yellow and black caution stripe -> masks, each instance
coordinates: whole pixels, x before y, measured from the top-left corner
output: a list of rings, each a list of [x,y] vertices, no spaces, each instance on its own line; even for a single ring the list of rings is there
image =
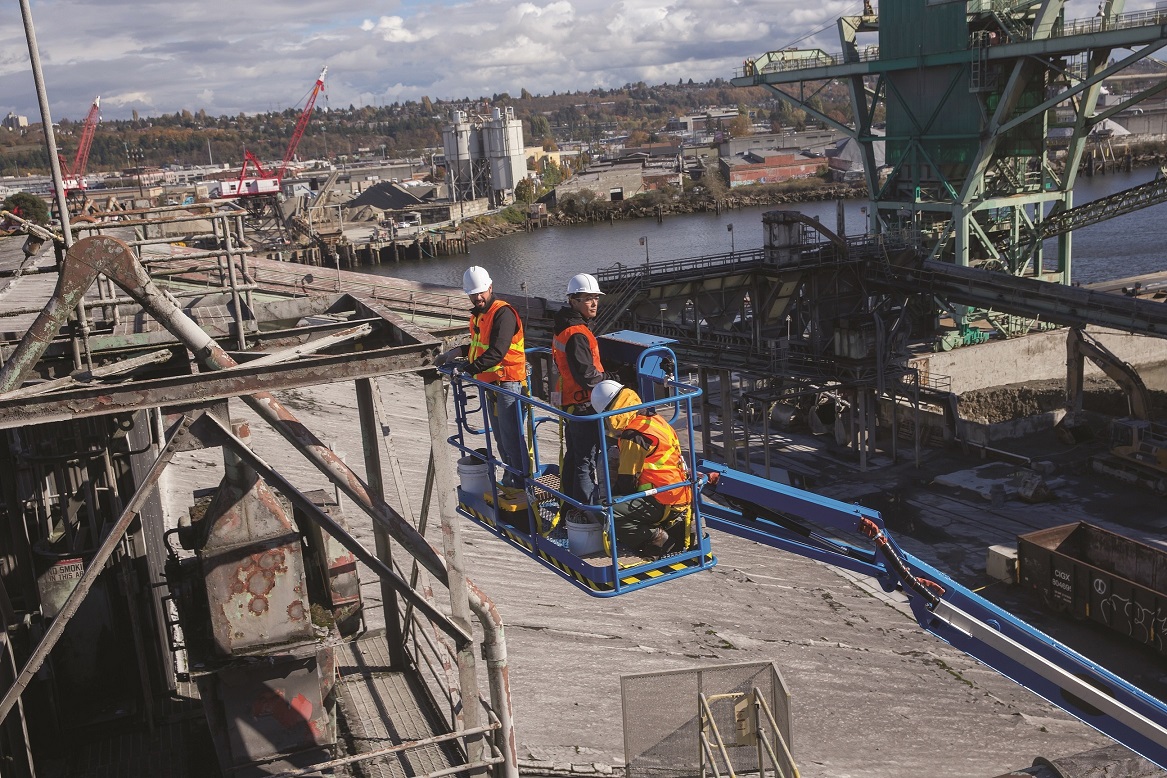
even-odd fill
[[[503,535],[507,540],[547,566],[552,568],[587,591],[600,594],[610,594],[616,589],[612,581],[596,580],[531,544],[531,537],[506,524],[498,523],[492,518],[462,501],[458,506],[468,516],[485,527]],[[716,559],[710,552],[699,556],[671,561],[667,558],[659,559],[657,566],[630,575],[619,577],[621,588],[631,587],[642,588],[655,582],[662,582],[682,574],[710,567],[716,564]],[[647,562],[638,556],[634,561],[618,561],[621,570],[642,566]]]
[[[509,540],[529,553],[536,553],[530,542],[529,536],[523,533],[517,532],[511,527],[505,524],[495,522],[493,517],[486,515],[463,502],[459,502],[459,508],[480,524],[485,527],[504,534]]]

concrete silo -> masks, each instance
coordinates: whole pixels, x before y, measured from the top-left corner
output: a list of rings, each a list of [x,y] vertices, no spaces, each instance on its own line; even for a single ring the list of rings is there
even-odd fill
[[[470,200],[486,194],[476,186],[476,161],[483,159],[481,132],[468,120],[466,112],[456,110],[451,113],[451,124],[443,128],[443,144],[446,161],[447,179],[450,187],[451,197],[456,200]]]
[[[483,149],[489,164],[491,189],[496,193],[496,203],[511,199],[515,185],[526,176],[526,164],[524,153],[522,122],[515,118],[513,108],[508,105],[505,109],[493,108],[492,118],[485,123],[482,130]]]

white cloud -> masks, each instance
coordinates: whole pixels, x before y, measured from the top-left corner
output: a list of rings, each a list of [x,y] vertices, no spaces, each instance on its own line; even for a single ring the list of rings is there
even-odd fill
[[[152,105],[154,101],[148,93],[139,91],[135,92],[122,93],[107,95],[102,98],[102,106],[104,110],[112,107],[129,106]]]
[[[476,97],[526,88],[534,94],[617,87],[626,83],[729,78],[744,58],[793,44],[838,49],[834,18],[860,9],[862,0],[603,0],[354,0],[338,5],[331,0],[286,0],[280,3],[207,0],[194,4],[154,0],[43,0],[32,7],[54,118],[82,119],[94,95],[118,94],[103,105],[106,118],[123,118],[135,109],[170,113],[203,108],[213,115],[291,108],[302,102],[322,64],[330,66],[322,107],[411,99]],[[0,3],[0,111],[36,115],[36,102],[18,3]],[[1097,0],[1071,0],[1067,17],[1094,16]],[[1128,11],[1153,6],[1154,0],[1131,0]]]
[[[399,16],[382,16],[375,22],[365,20],[360,27],[362,31],[374,33],[383,40],[390,43],[411,43],[420,40],[420,36],[406,29],[404,19]]]

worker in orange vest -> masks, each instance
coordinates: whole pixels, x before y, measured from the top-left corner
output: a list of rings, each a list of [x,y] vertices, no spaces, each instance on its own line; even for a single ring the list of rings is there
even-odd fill
[[[568,413],[578,416],[591,415],[590,392],[602,380],[616,377],[615,373],[606,373],[601,362],[598,343],[590,327],[597,314],[601,293],[597,280],[589,274],[579,274],[570,279],[566,292],[567,304],[555,314],[552,353],[559,375],[559,383],[552,396],[553,403]],[[561,492],[582,504],[595,504],[597,462],[600,449],[599,425],[597,421],[580,422],[567,420],[564,426],[564,452],[560,469]]]
[[[438,365],[453,363],[455,374],[466,373],[479,380],[516,394],[525,394],[527,383],[524,328],[521,319],[513,306],[494,296],[492,280],[485,268],[474,266],[466,270],[463,277],[463,289],[472,304],[469,326],[471,339],[469,345],[456,347],[440,355],[434,362]],[[488,392],[488,407],[499,458],[506,466],[501,482],[503,487],[522,490],[525,478],[530,472],[530,459],[523,429],[523,415],[521,405],[517,397],[499,392]]]
[[[613,504],[612,513],[618,542],[627,547],[657,557],[682,551],[689,546],[693,494],[684,455],[673,427],[651,408],[612,415],[605,420],[606,432],[617,439],[619,451],[618,470],[611,490],[614,497],[641,492],[650,492],[637,499]],[[634,390],[612,380],[603,380],[591,391],[590,402],[597,413],[636,407],[644,402]]]

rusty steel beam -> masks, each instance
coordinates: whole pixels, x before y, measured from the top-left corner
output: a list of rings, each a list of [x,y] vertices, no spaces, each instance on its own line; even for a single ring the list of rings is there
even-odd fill
[[[370,488],[383,501],[386,497],[384,474],[387,458],[393,469],[394,480],[398,488],[398,502],[402,516],[424,536],[424,528],[417,524],[403,483],[397,479],[399,468],[390,448],[388,458],[386,455],[388,428],[383,424],[380,391],[372,379],[357,379],[355,385],[366,478]],[[403,635],[403,624],[398,599],[389,587],[382,583],[382,605],[385,619],[391,669],[401,669],[407,665]],[[376,555],[388,566],[393,566],[389,534],[375,524],[373,528]],[[410,589],[415,581],[410,580]]]
[[[366,324],[361,324],[302,344],[277,351],[247,362],[240,366],[256,367],[286,363],[348,341],[357,340],[371,333],[373,326]],[[235,370],[240,368],[231,368]]]
[[[84,293],[101,272],[138,301],[149,314],[190,349],[198,361],[210,371],[224,371],[239,365],[204,331],[190,319],[167,293],[159,288],[123,242],[109,236],[94,236],[78,242],[64,256],[55,294],[0,371],[0,393],[20,385],[33,368],[50,339],[71,311],[70,300]],[[240,396],[254,411],[304,455],[318,469],[386,530],[442,584],[450,585],[445,565],[436,550],[390,506],[371,493],[366,483],[268,391],[256,391],[273,387],[270,374],[288,366],[260,368],[253,377],[244,367],[225,376],[199,374],[197,386],[204,386],[212,379],[225,380],[234,385],[229,396]],[[334,369],[315,377],[312,383],[328,383],[343,379]],[[367,354],[345,355],[363,375],[368,375],[360,365]],[[149,395],[138,398],[138,404],[151,402]],[[419,347],[437,349],[437,341]]]
[[[418,326],[379,301],[367,296],[350,294],[346,295],[355,302],[358,310],[369,316],[379,317],[397,331],[421,343],[433,342],[437,343],[441,342],[428,331]]]
[[[50,341],[68,318],[70,312],[76,308],[95,279],[112,258],[111,254],[98,250],[75,250],[78,242],[65,256],[75,255],[74,264],[80,264],[79,272],[67,273],[62,267],[53,295],[28,330],[15,350],[0,369],[0,393],[8,392],[20,386],[24,378],[29,375]],[[85,249],[98,249],[95,245]]]
[[[193,444],[189,432],[191,418],[184,417],[174,429],[167,445],[160,453],[143,481],[93,556],[83,574],[39,642],[26,661],[13,684],[0,700],[0,722],[5,719],[44,662],[108,562],[144,503],[150,496],[158,480],[175,453],[197,447],[197,443]]]
[[[162,349],[94,368],[90,371],[84,371],[14,390],[3,396],[3,399],[17,400],[77,385],[86,385],[98,379],[124,375],[145,366],[164,363],[172,357],[170,350]]]
[[[390,586],[454,640],[459,647],[471,644],[472,638],[413,589],[393,570],[373,553],[367,550],[333,518],[300,491],[288,479],[262,459],[219,420],[211,414],[203,413],[191,424],[190,433],[206,447],[220,446],[233,452],[269,484],[278,490],[311,519],[380,577],[383,582]]]
[[[62,390],[47,396],[14,400],[0,398],[0,430],[24,425],[107,414],[144,408],[187,405],[240,396],[258,391],[296,388],[419,370],[428,367],[438,352],[437,345],[420,344],[344,355],[317,356],[289,363],[251,368],[246,362],[229,371],[204,373],[136,381],[132,383]]]

